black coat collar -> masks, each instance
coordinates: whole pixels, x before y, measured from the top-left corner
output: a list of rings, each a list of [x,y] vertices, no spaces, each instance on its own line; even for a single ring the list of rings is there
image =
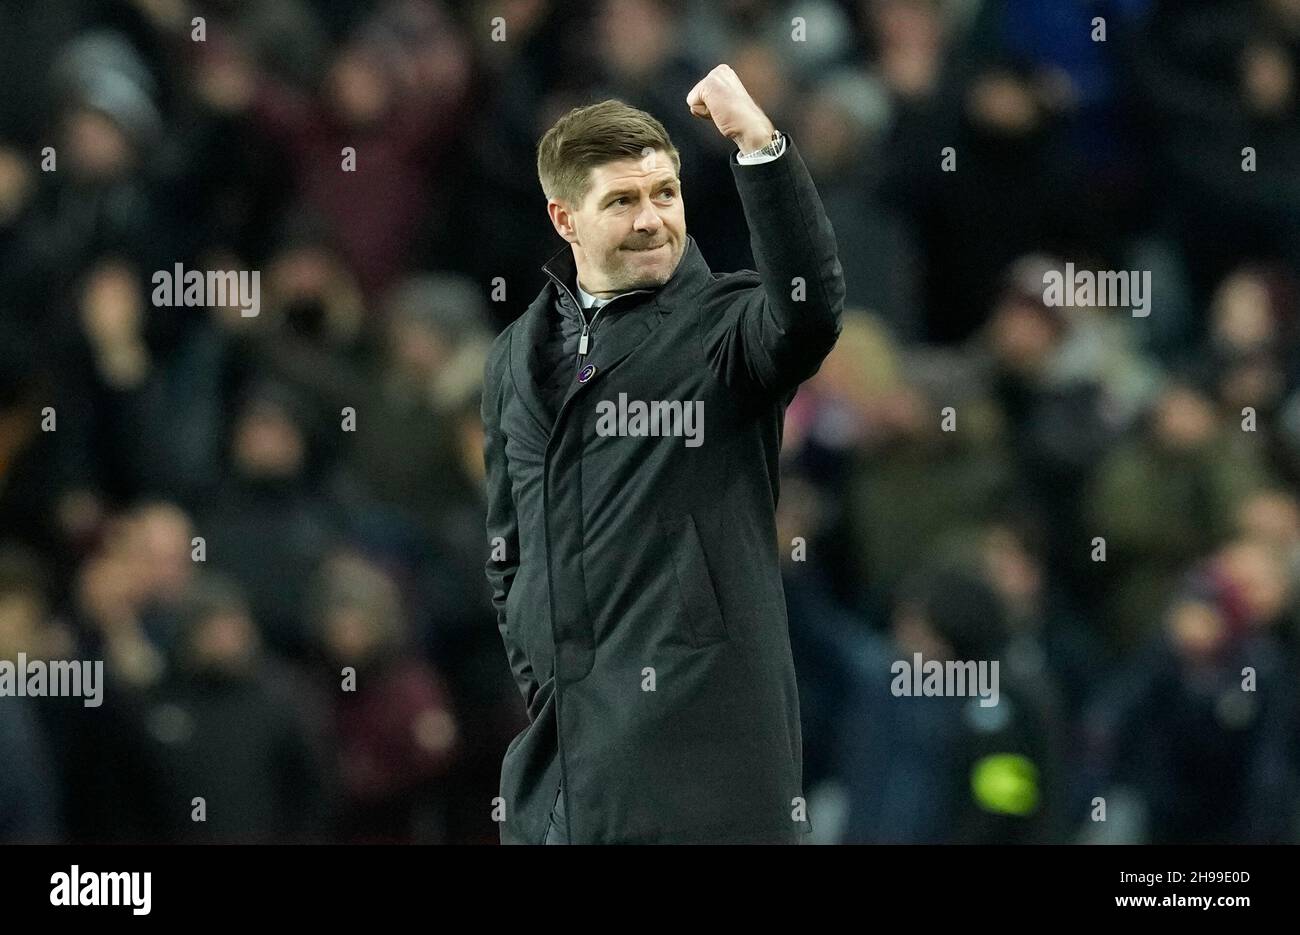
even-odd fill
[[[620,298],[611,307],[599,327],[599,335],[586,362],[595,365],[595,376],[586,383],[578,383],[576,377],[564,400],[599,381],[601,376],[630,354],[653,330],[660,320],[691,299],[712,280],[712,272],[693,238],[687,234],[685,249],[676,269],[665,284],[657,289]],[[510,347],[511,376],[517,391],[539,424],[549,433],[551,424],[530,364],[530,357],[547,337],[547,316],[556,303],[569,311],[576,299],[558,286],[556,279],[572,291],[576,285],[576,268],[570,247],[567,243],[541,267],[548,276],[548,283],[516,324]]]
[[[708,282],[712,273],[692,236],[686,235],[686,246],[676,268],[666,284],[651,291],[664,314],[671,313],[674,301],[684,294],[691,294]],[[549,307],[558,300],[567,312],[570,308],[569,296],[577,300],[576,279],[576,267],[571,246],[566,243],[540,267],[548,276],[547,286],[534,304],[543,303],[543,307]],[[557,280],[568,289],[569,293],[555,285]]]

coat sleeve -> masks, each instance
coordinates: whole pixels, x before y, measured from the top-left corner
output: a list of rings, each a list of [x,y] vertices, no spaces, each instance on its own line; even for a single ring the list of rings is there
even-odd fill
[[[500,427],[501,369],[500,359],[509,343],[507,339],[500,342],[489,356],[486,366],[481,411],[484,433],[484,452],[486,473],[487,515],[486,524],[489,552],[486,571],[499,629],[513,676],[529,711],[539,687],[530,662],[519,641],[512,635],[506,611],[507,599],[519,566],[518,525],[505,449],[505,439]],[[504,550],[504,558],[496,558]]]
[[[761,164],[739,164],[733,152],[731,165],[749,229],[758,277],[752,273],[724,277],[715,286],[705,311],[703,339],[705,356],[725,384],[755,383],[777,396],[783,395],[814,374],[835,343],[841,331],[845,286],[834,233],[813,181],[792,139],[787,136],[786,150],[778,158]]]

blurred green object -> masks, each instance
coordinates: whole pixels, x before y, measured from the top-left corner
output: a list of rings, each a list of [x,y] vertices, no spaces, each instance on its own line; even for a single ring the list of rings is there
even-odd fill
[[[971,787],[976,803],[985,810],[992,813],[1019,816],[1031,815],[1037,808],[1040,800],[1038,769],[1028,758],[1018,754],[995,754],[980,758],[971,769]]]

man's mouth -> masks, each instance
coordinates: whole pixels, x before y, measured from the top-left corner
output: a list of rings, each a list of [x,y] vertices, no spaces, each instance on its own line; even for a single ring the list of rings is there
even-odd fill
[[[639,248],[626,247],[622,249],[632,252],[651,252],[667,245],[667,241],[665,243],[651,247]]]

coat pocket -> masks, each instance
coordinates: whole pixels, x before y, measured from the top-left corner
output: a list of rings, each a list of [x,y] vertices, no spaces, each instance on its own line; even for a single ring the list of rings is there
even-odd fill
[[[700,537],[692,516],[687,514],[669,519],[661,517],[660,522],[668,542],[682,606],[688,624],[690,644],[697,648],[713,644],[727,639],[727,633]]]

